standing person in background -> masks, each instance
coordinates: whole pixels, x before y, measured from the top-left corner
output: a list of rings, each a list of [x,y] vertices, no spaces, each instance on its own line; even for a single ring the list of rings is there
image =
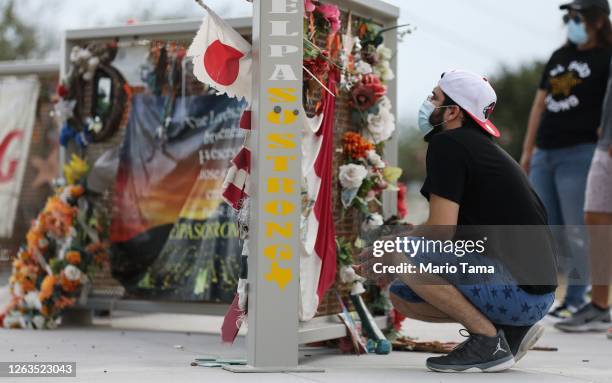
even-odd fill
[[[596,151],[590,169],[587,183],[585,209],[585,222],[588,226],[592,282],[592,299],[590,304],[584,306],[571,317],[555,324],[558,329],[569,332],[596,331],[603,331],[608,330],[608,337],[612,340],[612,327],[609,306],[609,294],[612,269],[612,75],[611,75],[604,104],[604,110],[602,118],[602,129]]]
[[[529,173],[532,184],[547,209],[550,225],[569,225],[567,232],[569,239],[566,244],[560,244],[560,248],[566,251],[567,259],[564,270],[569,275],[568,288],[563,302],[549,314],[554,318],[567,318],[584,304],[588,281],[588,260],[586,244],[586,233],[583,229],[585,190],[589,168],[595,149],[612,54],[612,29],[609,18],[610,6],[607,0],[575,0],[569,4],[562,5],[561,9],[568,11],[563,20],[567,23],[568,42],[554,53],[546,66],[533,104],[523,148],[521,164],[525,171]]]

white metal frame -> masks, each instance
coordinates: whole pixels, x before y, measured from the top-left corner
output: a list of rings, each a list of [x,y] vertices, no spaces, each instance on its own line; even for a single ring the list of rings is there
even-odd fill
[[[320,317],[303,324],[288,324],[295,328],[297,335],[289,340],[278,337],[272,342],[255,335],[260,324],[267,320],[275,322],[284,318],[278,318],[273,311],[264,315],[258,316],[257,323],[250,323],[248,371],[289,371],[297,368],[297,349],[299,344],[338,338],[347,335],[347,331],[336,316]],[[201,18],[194,20],[173,21],[88,29],[70,30],[65,32],[61,48],[60,74],[66,74],[69,64],[69,55],[73,46],[85,41],[119,39],[160,39],[173,40],[193,37],[201,22]],[[113,299],[92,297],[88,300],[87,308],[124,310],[146,312],[164,312],[221,315],[227,306],[213,303],[187,303]],[[382,23],[384,27],[396,25],[399,14],[398,8],[380,0],[326,0],[345,10],[349,10],[355,15],[371,18]],[[251,18],[238,18],[226,20],[230,25],[244,35],[250,35],[252,30],[257,32],[262,26],[252,24]],[[259,364],[254,353],[267,348],[267,352],[281,353],[288,352],[292,356],[280,364],[272,365],[269,358]],[[397,133],[386,146],[385,155],[390,164],[397,164]],[[396,203],[395,194],[387,194],[383,208],[386,216],[394,214]],[[388,95],[397,111],[397,92],[396,81],[388,83]],[[396,52],[397,49],[397,33],[388,33],[385,37],[385,44]],[[258,270],[257,263],[261,262],[255,253],[251,253],[249,268],[249,277]],[[253,24],[269,20],[260,16],[253,18]],[[250,291],[249,302],[261,301],[263,295],[259,297],[252,296]],[[391,64],[393,70],[397,73],[397,63],[395,58]],[[288,301],[297,308],[297,288],[293,303]],[[259,7],[262,0],[254,0],[254,7]],[[249,317],[255,317],[255,307],[252,307]],[[289,319],[297,321],[297,315],[291,314]],[[269,84],[261,83],[258,89],[263,89]],[[258,36],[254,36],[254,50],[256,46]],[[255,68],[259,58],[255,52]],[[298,46],[302,46],[300,33]],[[257,107],[259,100],[255,99],[254,106]],[[260,123],[254,120],[254,128]],[[296,271],[299,276],[299,261]],[[259,149],[262,144],[255,142]],[[272,328],[268,324],[266,332]],[[253,119],[258,118],[255,111]],[[259,174],[257,168],[253,174]],[[384,318],[377,319],[384,323]],[[273,347],[279,347],[275,352]]]
[[[57,74],[59,70],[60,66],[58,62],[35,60],[15,60],[13,61],[0,61],[0,76],[11,76],[28,75],[30,74],[43,76],[48,75]]]

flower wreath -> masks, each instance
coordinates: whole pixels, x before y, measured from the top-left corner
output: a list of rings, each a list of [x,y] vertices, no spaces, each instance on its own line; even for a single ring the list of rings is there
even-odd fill
[[[65,147],[72,139],[81,147],[85,147],[92,143],[106,140],[116,132],[121,123],[129,96],[129,88],[122,74],[110,64],[117,54],[117,43],[113,42],[108,44],[92,44],[84,48],[75,46],[71,52],[70,59],[71,66],[67,75],[57,86],[57,94],[59,101],[56,105],[56,114],[64,121],[60,136],[60,143]]]

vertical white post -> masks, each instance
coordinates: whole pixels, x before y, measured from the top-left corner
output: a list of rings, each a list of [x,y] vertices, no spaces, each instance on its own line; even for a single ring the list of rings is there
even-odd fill
[[[293,371],[298,367],[298,314],[301,190],[301,150],[302,70],[303,0],[253,0],[253,91],[251,148],[252,152],[251,186],[251,209],[249,241],[247,366],[240,368],[228,366],[231,371],[252,372]]]

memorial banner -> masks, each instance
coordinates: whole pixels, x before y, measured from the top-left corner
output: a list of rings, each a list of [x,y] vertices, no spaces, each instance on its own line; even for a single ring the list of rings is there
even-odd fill
[[[112,266],[113,276],[121,282],[130,296],[175,300],[231,301],[235,287],[235,277],[239,268],[240,247],[238,231],[231,208],[222,202],[221,189],[226,170],[244,142],[244,133],[238,126],[244,103],[222,96],[208,95],[177,98],[175,110],[171,117],[164,116],[168,100],[166,96],[136,95],[133,99],[131,112],[125,139],[121,151],[114,193],[113,216],[111,224],[111,239],[113,243]]]
[[[0,205],[3,213],[0,219],[0,238],[10,238],[13,234],[13,228],[16,215],[25,172],[35,118],[39,89],[40,85],[36,76],[19,77],[11,77],[0,79],[0,115],[2,119],[0,126]]]

